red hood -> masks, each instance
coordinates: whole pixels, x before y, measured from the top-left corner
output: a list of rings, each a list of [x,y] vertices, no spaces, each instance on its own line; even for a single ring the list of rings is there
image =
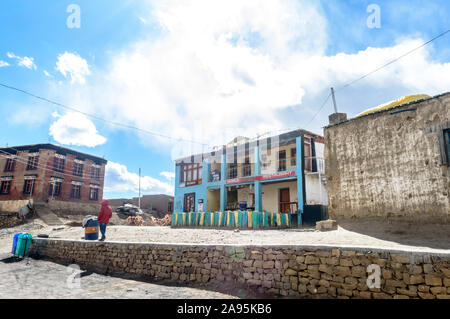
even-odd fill
[[[108,206],[109,205],[109,201],[107,200],[103,200],[101,204],[103,206]]]

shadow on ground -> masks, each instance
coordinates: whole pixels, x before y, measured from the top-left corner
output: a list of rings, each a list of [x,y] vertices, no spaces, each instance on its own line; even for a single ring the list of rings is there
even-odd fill
[[[450,224],[446,223],[442,224],[433,223],[429,223],[422,221],[403,221],[380,219],[373,219],[371,220],[338,220],[339,226],[345,230],[373,237],[377,239],[393,242],[403,245],[432,248],[433,249],[450,249]]]

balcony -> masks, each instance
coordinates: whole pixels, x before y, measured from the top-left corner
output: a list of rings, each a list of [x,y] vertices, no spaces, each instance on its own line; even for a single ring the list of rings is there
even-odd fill
[[[321,174],[321,175],[325,174],[325,166],[324,159],[320,157],[305,157],[305,169],[304,169],[307,174]]]
[[[238,164],[228,164],[227,175],[227,179],[234,179],[238,178],[249,177],[254,175],[254,164],[252,163],[242,163]]]

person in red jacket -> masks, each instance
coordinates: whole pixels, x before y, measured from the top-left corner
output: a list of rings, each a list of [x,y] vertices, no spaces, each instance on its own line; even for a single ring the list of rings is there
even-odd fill
[[[106,238],[105,236],[107,224],[108,224],[110,219],[112,216],[112,210],[107,200],[103,200],[101,204],[101,208],[99,213],[98,216],[98,221],[100,229],[102,236],[100,240],[100,241],[104,241]]]

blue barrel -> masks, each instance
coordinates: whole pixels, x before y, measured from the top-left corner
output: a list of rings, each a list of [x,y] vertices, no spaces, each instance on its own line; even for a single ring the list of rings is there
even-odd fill
[[[92,219],[88,221],[87,222],[85,226],[85,240],[98,240],[98,235],[99,225],[97,220],[96,219]]]
[[[16,233],[13,238],[12,253],[13,254],[15,254],[18,240],[19,236],[23,233]]]

